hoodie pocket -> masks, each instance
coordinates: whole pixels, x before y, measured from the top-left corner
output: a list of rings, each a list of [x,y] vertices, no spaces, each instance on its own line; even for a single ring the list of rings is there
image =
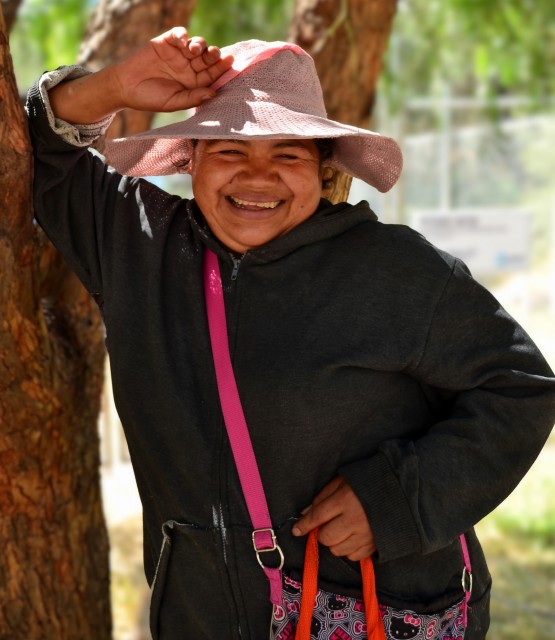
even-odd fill
[[[153,640],[164,640],[177,637],[188,637],[200,639],[218,637],[232,637],[228,633],[230,625],[229,609],[227,605],[228,595],[222,584],[226,571],[223,559],[221,538],[217,530],[212,528],[204,528],[194,524],[184,524],[171,520],[162,525],[163,540],[151,590],[150,621],[150,628]]]

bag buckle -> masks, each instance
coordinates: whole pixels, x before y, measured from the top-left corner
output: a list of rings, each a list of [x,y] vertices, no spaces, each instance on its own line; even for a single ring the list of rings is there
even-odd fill
[[[469,595],[472,593],[473,583],[473,577],[472,572],[468,571],[466,567],[463,567],[461,583],[462,583],[462,587],[464,592]]]
[[[263,569],[274,569],[281,570],[284,564],[284,556],[280,547],[277,543],[277,539],[272,528],[265,528],[261,529],[255,530],[252,533],[252,537],[253,547],[256,553],[257,561]],[[277,551],[280,560],[278,567],[269,567],[263,564],[260,554],[263,553],[272,552]],[[257,534],[270,534],[272,546],[264,548],[258,548],[256,538]],[[268,542],[268,536],[264,536],[265,540],[260,540],[260,545]]]

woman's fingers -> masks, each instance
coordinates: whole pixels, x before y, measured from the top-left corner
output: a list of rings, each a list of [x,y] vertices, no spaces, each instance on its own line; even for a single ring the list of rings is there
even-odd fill
[[[354,534],[348,537],[338,544],[330,545],[326,545],[319,537],[319,541],[325,546],[327,546],[332,554],[338,557],[347,557],[351,560],[355,561],[372,555],[376,550],[373,541],[369,542],[367,536],[362,534]]]
[[[200,57],[207,50],[208,46],[205,39],[201,37],[196,36],[189,39],[187,46],[188,50],[193,57]]]
[[[175,27],[167,32],[154,38],[150,41],[161,64],[160,71],[166,78],[168,75],[188,89],[192,89],[202,86],[209,86],[231,67],[233,60],[232,56],[222,57],[220,49],[213,45],[209,46],[204,37],[198,36],[189,37],[187,30],[183,27]],[[150,66],[155,75],[155,66]]]
[[[343,477],[338,477],[333,480],[318,494],[309,508],[303,512],[302,518],[293,526],[292,533],[297,536],[304,535],[319,527],[318,540],[325,546],[329,547],[331,552],[339,556],[346,556],[352,559],[359,559],[370,555],[376,550],[373,534],[364,509],[353,490]]]
[[[187,29],[181,26],[177,26],[149,40],[154,46],[165,45],[169,45],[181,50],[187,47],[189,39]]]
[[[337,476],[326,485],[323,488],[317,495],[314,499],[311,506],[314,507],[321,503],[325,500],[330,497],[339,489],[345,481],[341,476]]]

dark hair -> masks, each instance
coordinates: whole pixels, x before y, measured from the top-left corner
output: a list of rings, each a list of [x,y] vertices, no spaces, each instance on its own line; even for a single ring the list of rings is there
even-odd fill
[[[315,138],[314,142],[318,150],[320,157],[320,162],[321,164],[327,160],[331,157],[333,153],[334,141],[332,138]]]
[[[334,139],[330,138],[316,138],[314,141],[319,153],[320,164],[321,168],[323,164],[332,157],[334,149]],[[331,166],[328,166],[323,168],[322,185],[323,192],[331,187],[335,171]]]
[[[178,173],[188,173],[190,161],[190,157],[186,159],[182,158],[176,159],[173,164]],[[189,144],[193,150],[197,145],[199,140],[197,139],[189,139]]]

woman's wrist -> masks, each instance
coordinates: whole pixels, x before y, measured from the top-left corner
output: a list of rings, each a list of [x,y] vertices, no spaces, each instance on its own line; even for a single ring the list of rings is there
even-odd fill
[[[52,88],[48,91],[50,105],[53,113],[56,118],[75,125],[96,123],[114,114],[125,107],[122,101],[117,81],[112,67],[107,67],[97,72],[66,80]]]

